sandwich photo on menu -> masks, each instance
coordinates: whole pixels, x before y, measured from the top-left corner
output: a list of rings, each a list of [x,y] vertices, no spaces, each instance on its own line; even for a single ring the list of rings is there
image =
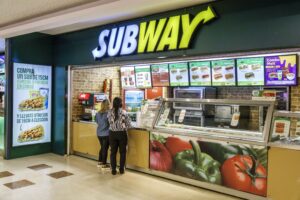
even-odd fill
[[[225,74],[225,79],[228,80],[229,79],[233,79],[234,77],[235,76],[231,73],[227,74]]]
[[[219,73],[218,74],[214,74],[214,79],[217,80],[224,78],[223,77],[223,75]]]
[[[245,72],[245,77],[246,79],[255,78],[255,74],[252,72],[247,72],[246,74]]]

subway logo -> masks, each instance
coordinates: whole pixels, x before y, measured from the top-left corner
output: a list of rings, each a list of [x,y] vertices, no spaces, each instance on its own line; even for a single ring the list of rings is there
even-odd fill
[[[149,53],[173,50],[187,49],[190,46],[191,40],[197,28],[216,18],[216,14],[209,5],[206,10],[200,12],[193,17],[189,14],[178,15],[160,19],[143,22],[139,24],[133,24],[110,29],[105,29],[100,32],[98,39],[98,47],[92,51],[95,60],[99,60],[106,56],[112,57],[122,55],[129,55],[135,53],[140,54],[145,53]]]

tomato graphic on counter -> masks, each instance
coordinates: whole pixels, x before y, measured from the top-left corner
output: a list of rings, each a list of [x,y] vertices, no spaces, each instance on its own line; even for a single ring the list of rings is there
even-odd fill
[[[164,145],[158,141],[157,140],[153,140],[150,144],[150,168],[156,170],[167,172],[171,171],[173,165],[173,161],[171,155]]]
[[[237,155],[233,157],[226,160],[221,167],[221,171],[223,180],[223,184],[231,188],[258,195],[266,196],[267,188],[267,173],[265,168],[251,156],[243,155]]]
[[[185,150],[189,150],[193,148],[192,147],[190,143],[181,139],[177,137],[175,137],[171,136],[173,137],[168,137],[166,140],[166,141],[165,145],[171,154],[173,158],[178,152],[181,152]]]

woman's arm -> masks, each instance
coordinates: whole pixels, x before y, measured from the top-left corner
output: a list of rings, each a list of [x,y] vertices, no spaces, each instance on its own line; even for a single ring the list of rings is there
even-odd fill
[[[131,120],[127,113],[124,112],[124,114],[123,112],[125,118],[124,122],[125,120],[125,125],[127,129],[130,128],[132,128],[133,127],[131,123]]]

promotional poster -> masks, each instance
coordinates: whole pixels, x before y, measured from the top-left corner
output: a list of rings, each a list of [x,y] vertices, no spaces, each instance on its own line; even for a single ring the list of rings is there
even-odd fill
[[[265,85],[280,85],[285,86],[292,85],[296,85],[297,81],[297,62],[296,55],[285,55],[283,56],[273,56],[265,57]]]
[[[51,94],[52,76],[51,78],[52,71],[51,66],[35,65],[28,64],[14,63],[13,92],[13,146],[29,145],[39,143],[51,142]]]

